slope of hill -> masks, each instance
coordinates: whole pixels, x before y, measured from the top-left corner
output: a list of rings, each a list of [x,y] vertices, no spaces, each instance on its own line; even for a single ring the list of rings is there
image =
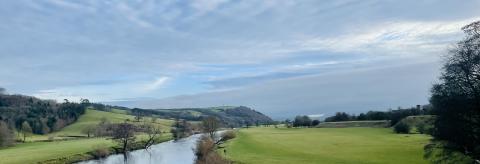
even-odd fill
[[[71,102],[60,103],[50,100],[42,100],[34,97],[21,95],[14,95],[0,94],[0,121],[7,123],[11,127],[18,129],[21,129],[22,124],[25,122],[29,124],[35,134],[44,134],[59,130],[68,125],[76,121],[85,111],[86,104],[71,103]]]
[[[64,128],[59,131],[51,134],[57,136],[87,136],[81,132],[85,127],[93,125],[97,125],[104,119],[105,119],[112,123],[119,123],[124,122],[129,119],[130,121],[134,120],[134,116],[120,113],[100,111],[91,109],[87,109],[85,114],[80,117],[78,121]],[[154,123],[161,127],[162,131],[169,131],[170,127],[173,123],[173,120],[157,119]],[[145,117],[145,121],[151,122],[149,117]]]
[[[273,121],[271,118],[259,112],[247,107],[243,106],[234,107],[232,106],[223,106],[221,107],[199,108],[190,108],[168,109],[138,109],[140,108],[129,109],[129,113],[138,113],[144,115],[155,115],[162,118],[175,118],[184,119],[192,121],[200,121],[204,118],[209,116],[213,116],[218,118],[225,126],[234,127],[238,127],[244,125],[253,125],[257,123],[261,124],[272,123]]]

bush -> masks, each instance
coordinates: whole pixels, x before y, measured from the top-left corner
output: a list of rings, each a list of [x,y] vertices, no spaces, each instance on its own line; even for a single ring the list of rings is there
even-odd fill
[[[394,127],[394,131],[397,133],[399,133],[408,134],[410,131],[410,126],[406,123],[402,122],[398,122]]]
[[[103,158],[109,155],[110,154],[110,150],[107,146],[103,145],[97,145],[95,148],[95,149],[92,153],[93,156],[98,159],[99,158]]]
[[[230,130],[229,131],[225,131],[227,132],[222,133],[221,138],[222,141],[226,141],[232,139],[236,137],[236,133],[234,131]]]
[[[56,136],[50,135],[48,137],[48,141],[54,141],[55,137]]]
[[[210,137],[206,136],[202,136],[202,137],[197,143],[197,147],[195,150],[195,154],[197,158],[195,162],[197,164],[225,164],[229,163],[228,160],[227,160],[223,158],[215,151],[216,147],[215,143]]]

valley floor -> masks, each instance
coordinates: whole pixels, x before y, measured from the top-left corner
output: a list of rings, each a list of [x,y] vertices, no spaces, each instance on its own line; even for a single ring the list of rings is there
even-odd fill
[[[285,164],[300,163],[304,164],[313,163],[353,163],[357,164],[362,163],[397,163],[401,164],[408,163],[428,163],[423,157],[423,147],[429,142],[430,136],[419,134],[394,134],[390,128],[277,128],[269,127],[267,128],[259,128],[241,129],[238,133],[236,138],[225,144],[226,148],[226,157],[238,163],[273,164]],[[224,153],[223,148],[218,151]]]

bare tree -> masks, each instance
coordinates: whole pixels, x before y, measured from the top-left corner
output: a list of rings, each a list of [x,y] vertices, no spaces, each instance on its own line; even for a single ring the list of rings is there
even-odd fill
[[[132,124],[126,123],[119,123],[121,124],[117,124],[113,125],[112,138],[114,140],[119,143],[122,148],[124,155],[126,155],[130,148],[133,143],[135,142],[136,138],[135,136],[136,126]]]
[[[220,125],[220,124],[216,117],[210,116],[204,119],[203,118],[202,124],[203,130],[204,132],[209,134],[209,136],[213,139],[211,140],[215,140],[215,132],[219,129]]]
[[[23,142],[27,141],[26,140],[26,137],[31,135],[32,133],[32,129],[28,122],[26,121],[25,121],[22,123],[21,132],[23,136]]]
[[[87,134],[87,137],[90,138],[92,134],[93,135],[94,134],[96,130],[96,126],[92,125],[89,125],[87,126],[82,129],[82,133]]]
[[[160,138],[161,133],[161,129],[160,128],[155,126],[151,124],[145,124],[142,130],[147,135],[147,139],[145,140],[143,145],[144,147],[144,149],[146,149],[150,148],[153,144],[157,143]]]

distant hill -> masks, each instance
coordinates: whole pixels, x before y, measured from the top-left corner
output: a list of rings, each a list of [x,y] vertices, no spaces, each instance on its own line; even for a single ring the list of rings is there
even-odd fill
[[[268,123],[272,123],[273,121],[271,118],[263,114],[248,107],[242,106],[224,106],[220,107],[200,108],[191,108],[169,109],[138,109],[140,108],[129,109],[129,112],[134,113],[132,114],[138,113],[142,115],[155,115],[162,118],[176,118],[188,120],[193,121],[200,121],[204,118],[210,116],[214,116],[218,118],[225,126],[230,127],[237,127],[245,125],[251,125]]]

